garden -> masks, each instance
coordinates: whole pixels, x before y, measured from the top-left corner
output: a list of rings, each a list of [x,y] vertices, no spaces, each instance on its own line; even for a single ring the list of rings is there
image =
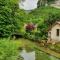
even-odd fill
[[[49,28],[54,22],[59,21],[60,21],[60,9],[55,8],[48,5],[49,6],[41,6],[35,9],[30,12],[27,11],[27,14],[25,10],[21,9],[19,9],[19,4],[18,6],[19,1],[17,0],[0,0],[0,60],[23,60],[23,59],[20,55],[20,54],[22,50],[22,48],[25,48],[27,52],[35,51],[36,53],[36,60],[59,60],[60,58],[60,54],[59,56],[60,52],[60,42],[53,45],[52,44],[48,44],[46,43],[48,36],[48,30]],[[57,54],[54,55],[50,54],[52,52],[47,53],[46,51],[49,50],[47,51],[52,51]],[[50,0],[47,1],[50,2]]]

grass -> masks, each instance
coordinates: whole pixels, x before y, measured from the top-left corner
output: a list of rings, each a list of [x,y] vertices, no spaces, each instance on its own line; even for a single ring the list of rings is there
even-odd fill
[[[18,52],[19,53],[17,49],[18,49],[19,45],[14,43],[15,42],[8,40],[10,39],[0,39],[0,60],[17,60],[18,56]]]
[[[60,53],[60,42],[58,43],[57,43],[54,45],[49,44],[48,47],[50,49],[58,53]]]
[[[27,52],[35,51],[36,52],[36,60],[51,60],[50,56],[44,52],[43,52],[40,50],[40,47],[38,46],[34,43],[26,39],[19,39],[19,40],[9,40],[9,39],[2,39],[0,40],[0,60],[16,60],[17,59],[17,60],[24,60],[19,55],[21,51],[21,48],[25,48]],[[3,56],[2,55],[1,52],[3,52]],[[54,60],[56,59],[56,57],[52,57],[55,58]],[[1,56],[2,56],[2,59],[1,59]],[[1,49],[3,49],[1,50]],[[9,54],[7,55],[7,54]],[[3,59],[3,58],[5,58]],[[4,48],[3,48],[4,47]],[[19,56],[19,57],[18,56]],[[18,59],[19,58],[19,59]]]

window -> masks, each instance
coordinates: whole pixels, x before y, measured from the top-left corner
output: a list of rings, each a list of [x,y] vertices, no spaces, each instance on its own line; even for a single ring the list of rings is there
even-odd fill
[[[57,36],[59,36],[59,29],[57,29]]]

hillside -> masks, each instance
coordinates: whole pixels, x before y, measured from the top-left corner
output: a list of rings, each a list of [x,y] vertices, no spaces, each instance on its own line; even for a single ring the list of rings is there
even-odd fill
[[[20,15],[22,18],[20,21],[22,23],[22,26],[21,27],[23,27],[24,26],[24,23],[28,24],[27,23],[30,23],[31,22],[38,25],[36,33],[38,35],[37,40],[39,37],[40,39],[46,39],[46,36],[47,36],[47,31],[49,26],[51,26],[56,20],[60,20],[60,9],[54,8],[49,6],[46,7],[40,7],[40,8],[38,8],[30,12],[30,13],[26,13],[25,11],[22,10],[20,11]],[[22,34],[24,31],[22,31],[22,30],[24,30],[24,28],[22,28],[22,30],[20,32],[22,31]],[[33,37],[32,39],[34,39]],[[24,13],[23,12],[24,12]],[[23,13],[23,14],[22,13]],[[29,35],[29,34],[28,35]]]
[[[5,0],[6,1],[2,0],[0,2],[1,2],[0,5],[1,3],[0,16],[1,16],[0,19],[0,25],[1,23],[0,28],[0,33],[1,37],[11,37],[12,34],[15,33],[19,32],[20,33],[24,36],[22,37],[25,38],[25,37],[30,39],[30,37],[33,37],[31,39],[34,40],[39,39],[37,40],[47,39],[47,30],[50,25],[54,23],[53,22],[57,21],[55,20],[60,20],[60,9],[55,8],[48,6],[44,7],[46,6],[42,6],[39,8],[35,9],[28,13],[27,11],[19,9],[18,2],[17,0],[14,1],[12,0],[9,1]],[[24,29],[24,25],[32,22],[34,25],[37,25],[37,29],[33,31],[26,33],[28,32]],[[30,35],[31,32],[32,35]]]

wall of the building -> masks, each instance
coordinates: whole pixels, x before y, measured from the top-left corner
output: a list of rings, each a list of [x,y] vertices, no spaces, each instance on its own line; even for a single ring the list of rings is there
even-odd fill
[[[59,36],[57,36],[57,31],[55,30],[60,29],[60,24],[59,26],[58,24],[54,26],[51,30],[51,39],[54,40],[60,41],[60,33],[59,31]]]

